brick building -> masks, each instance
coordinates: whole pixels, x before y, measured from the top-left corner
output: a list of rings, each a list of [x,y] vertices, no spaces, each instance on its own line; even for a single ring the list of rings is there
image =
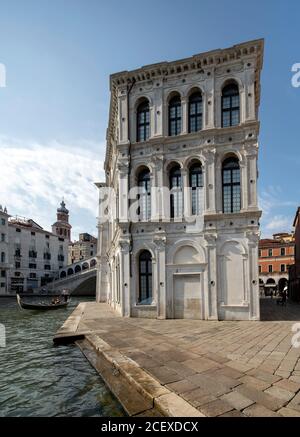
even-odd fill
[[[288,282],[288,273],[290,265],[294,264],[294,247],[295,243],[293,234],[285,233],[277,233],[279,234],[274,234],[272,239],[261,239],[259,243],[259,276],[260,290],[261,294],[269,295],[273,292],[281,291]]]
[[[79,240],[69,244],[68,253],[68,264],[72,264],[75,262],[83,260],[97,255],[97,238],[87,233],[80,233],[79,236]]]
[[[290,266],[289,273],[289,295],[293,300],[300,301],[300,207],[298,207],[295,216],[293,224],[294,228],[294,232],[295,256],[294,264]]]

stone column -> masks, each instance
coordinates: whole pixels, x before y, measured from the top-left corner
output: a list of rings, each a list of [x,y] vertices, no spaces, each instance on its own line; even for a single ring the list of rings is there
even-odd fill
[[[240,163],[240,179],[241,199],[241,211],[247,210],[248,208],[248,179],[247,162],[244,156],[241,162]]]
[[[249,292],[250,296],[248,297],[250,314],[249,316],[251,320],[260,320],[260,311],[259,288],[258,260],[258,252],[259,232],[248,232],[247,235],[248,239],[249,261]]]
[[[121,302],[121,315],[124,317],[130,317],[131,312],[130,291],[130,243],[129,239],[119,240],[120,250],[121,248],[120,257],[120,280]]]
[[[246,154],[247,169],[248,169],[247,179],[248,185],[247,183],[248,193],[248,208],[256,209],[258,205],[257,204],[257,151],[252,147]]]
[[[118,218],[121,223],[124,223],[128,221],[129,204],[128,203],[128,161],[121,161],[121,159],[118,163],[118,172],[119,194],[119,216]]]
[[[205,161],[205,169],[204,176],[203,180],[204,180],[205,201],[204,208],[206,212],[211,213],[216,213],[216,202],[215,195],[216,197],[215,176],[215,150],[213,149],[204,151]]]
[[[164,201],[164,183],[163,162],[164,160],[162,155],[153,156],[152,161],[154,170],[153,173],[153,180],[152,178],[153,183],[152,187],[154,188],[152,192],[151,201],[151,221],[157,221],[165,217],[165,213],[164,208],[165,208]]]
[[[156,246],[157,270],[157,315],[158,319],[166,319],[167,315],[167,295],[166,272],[166,238],[163,234],[154,236],[154,242]]]
[[[182,97],[181,101],[182,119],[182,128],[181,133],[183,134],[187,134],[188,132],[188,100],[186,97]]]
[[[217,251],[216,244],[217,236],[214,234],[208,234],[204,236],[207,243],[207,292],[207,301],[205,307],[206,311],[205,312],[208,320],[218,320],[218,298],[217,294],[218,284],[217,278],[218,274],[217,257]]]
[[[190,217],[192,212],[191,209],[191,193],[189,185],[189,175],[188,170],[184,169],[181,169],[182,182],[183,210],[183,214],[184,218],[189,217]]]
[[[120,88],[118,92],[118,112],[119,142],[120,144],[124,144],[129,142],[128,133],[128,107],[127,109],[128,92],[126,86],[121,88]]]

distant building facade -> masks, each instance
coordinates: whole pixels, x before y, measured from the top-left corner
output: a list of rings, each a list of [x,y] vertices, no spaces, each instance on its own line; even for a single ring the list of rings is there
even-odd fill
[[[97,238],[87,233],[83,233],[79,234],[79,240],[71,243],[70,242],[68,249],[68,264],[70,264],[96,256],[97,252]]]
[[[273,239],[261,239],[259,243],[259,282],[261,294],[268,295],[282,290],[287,285],[289,276],[289,269],[292,264],[294,264],[294,247],[295,243],[294,238],[294,234],[286,233],[278,233],[273,235]]]
[[[1,269],[1,284],[0,293],[30,292],[39,287],[45,285],[59,275],[59,270],[67,265],[69,239],[62,236],[57,235],[44,229],[33,220],[20,217],[11,217],[8,213],[0,210],[0,224],[1,240],[0,244],[1,258],[0,271]],[[61,218],[60,224],[64,230],[64,225],[68,225],[67,229],[71,229],[68,220],[65,224]],[[53,225],[56,229],[57,222]]]
[[[5,207],[4,210],[0,204],[0,294],[5,294],[8,292],[9,280],[9,272],[10,266],[9,261],[8,226],[8,222],[9,216]]]
[[[107,302],[123,316],[159,318],[184,318],[214,320],[256,320],[260,319],[258,262],[259,219],[261,215],[257,200],[257,166],[259,125],[258,114],[260,98],[260,75],[263,57],[264,40],[256,40],[172,62],[164,62],[112,75],[110,79],[111,99],[105,165],[106,180],[97,184],[100,191],[100,210],[111,212],[111,220],[99,220],[97,300]],[[108,205],[102,194],[106,188],[115,193]],[[196,226],[190,226],[190,217]],[[132,211],[138,217],[133,220]]]
[[[289,273],[289,296],[291,299],[300,302],[300,207],[298,207],[295,216],[293,224],[294,228],[295,248],[295,259],[294,264],[290,266]]]

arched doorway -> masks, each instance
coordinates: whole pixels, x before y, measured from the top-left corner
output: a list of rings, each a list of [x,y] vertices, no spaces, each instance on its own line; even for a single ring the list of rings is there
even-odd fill
[[[287,287],[288,281],[286,278],[280,278],[278,284],[278,289],[279,293],[282,292],[285,287],[286,285]]]

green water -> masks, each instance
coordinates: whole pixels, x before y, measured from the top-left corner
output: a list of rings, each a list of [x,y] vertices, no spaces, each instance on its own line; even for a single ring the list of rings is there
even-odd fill
[[[123,416],[124,412],[119,404],[111,394],[98,374],[91,366],[76,346],[54,346],[52,341],[53,335],[80,301],[80,298],[73,298],[68,308],[45,312],[22,310],[18,308],[14,299],[0,298],[0,323],[5,326],[6,336],[6,347],[0,347],[0,417],[19,416]]]

